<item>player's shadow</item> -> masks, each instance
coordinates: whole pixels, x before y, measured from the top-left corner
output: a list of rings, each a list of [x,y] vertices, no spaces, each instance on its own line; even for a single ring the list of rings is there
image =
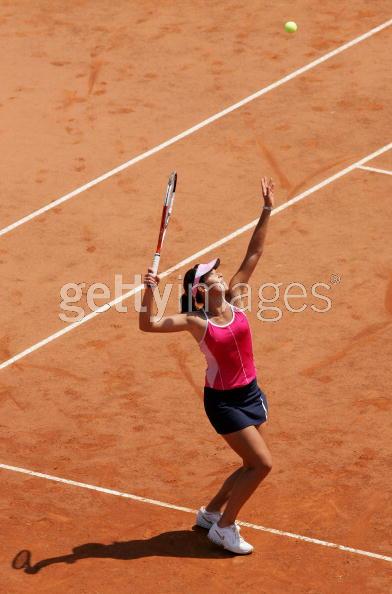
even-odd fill
[[[32,565],[30,551],[24,550],[19,552],[15,557],[11,566],[16,569],[22,569],[29,574],[35,574],[49,565],[60,563],[72,564],[82,559],[91,558],[109,558],[121,560],[129,560],[152,556],[202,558],[223,558],[233,555],[229,552],[218,548],[208,541],[206,531],[195,526],[192,530],[185,530],[165,532],[148,539],[114,542],[110,544],[92,543],[87,543],[73,548],[70,554],[40,560]]]

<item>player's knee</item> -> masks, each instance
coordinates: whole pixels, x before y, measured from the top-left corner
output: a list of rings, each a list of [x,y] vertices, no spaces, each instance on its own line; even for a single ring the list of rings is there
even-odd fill
[[[272,469],[272,459],[270,455],[266,456],[261,456],[254,459],[252,461],[248,461],[244,463],[244,467],[249,469],[256,473],[260,478],[264,478]]]
[[[255,469],[257,472],[261,477],[265,477],[272,469],[272,460],[271,456],[265,456],[258,458],[255,465]]]

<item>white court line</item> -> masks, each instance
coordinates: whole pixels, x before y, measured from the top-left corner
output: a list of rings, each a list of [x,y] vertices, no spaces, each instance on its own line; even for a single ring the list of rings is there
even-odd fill
[[[140,285],[135,288],[112,300],[88,314],[79,321],[72,323],[0,364],[0,370],[4,369],[51,342],[108,310],[113,306],[129,298],[143,289],[143,285]],[[392,148],[392,142],[391,142],[345,168],[277,207],[272,211],[271,215],[275,215],[300,201],[336,180],[346,175],[361,165],[386,152]],[[159,275],[162,278],[167,276],[212,250],[224,244],[245,232],[256,226],[259,219],[257,218],[226,236],[184,259]]]
[[[157,506],[171,509],[188,513],[196,514],[197,510],[164,502],[157,500],[143,497],[128,493],[71,480],[30,470],[24,468],[12,466],[4,464],[0,464],[0,468],[28,475],[82,488],[117,496]],[[331,548],[335,548],[343,551],[389,562],[392,562],[392,557],[387,556],[330,542],[297,534],[242,521],[238,521],[238,524],[257,530],[306,542]]]
[[[357,168],[364,170],[372,172],[380,173],[381,174],[392,175],[392,171],[376,168],[372,167],[360,166]]]
[[[104,174],[83,185],[71,192],[53,201],[41,208],[22,218],[0,230],[0,237],[46,212],[122,171],[151,156],[225,116],[252,101],[288,82],[298,76],[308,71],[322,63],[389,27],[392,23],[392,18],[380,25],[329,52],[323,56],[296,70],[275,82],[263,88],[230,106],[177,135],[118,166]]]

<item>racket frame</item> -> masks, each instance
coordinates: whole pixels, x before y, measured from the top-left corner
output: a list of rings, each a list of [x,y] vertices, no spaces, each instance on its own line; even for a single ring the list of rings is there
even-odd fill
[[[177,180],[177,173],[174,171],[170,174],[164,199],[161,219],[160,228],[156,250],[152,262],[152,273],[156,277],[159,267],[161,251],[165,237],[172,211],[174,202]]]

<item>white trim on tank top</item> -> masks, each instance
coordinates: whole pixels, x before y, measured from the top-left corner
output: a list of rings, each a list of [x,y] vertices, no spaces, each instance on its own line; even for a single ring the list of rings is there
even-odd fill
[[[203,336],[200,341],[198,341],[199,346],[203,341],[204,341],[207,333],[208,327],[208,323],[209,323],[214,326],[220,328],[225,328],[229,326],[234,322],[235,318],[235,312],[238,311],[242,313],[243,313],[240,309],[236,307],[229,303],[230,306],[232,310],[233,314],[232,320],[228,322],[229,323],[223,325],[219,325],[211,321],[206,314],[205,310],[201,309],[202,312],[207,323],[204,331]]]
[[[223,325],[215,324],[217,323],[212,322],[212,320],[208,318],[203,309],[203,311],[206,317],[207,322],[207,326],[208,326],[208,322],[214,326],[220,328],[224,328],[229,326],[234,322],[235,318],[235,313],[233,305],[227,302],[231,309],[232,309],[232,313],[233,315],[231,320],[227,323]]]

